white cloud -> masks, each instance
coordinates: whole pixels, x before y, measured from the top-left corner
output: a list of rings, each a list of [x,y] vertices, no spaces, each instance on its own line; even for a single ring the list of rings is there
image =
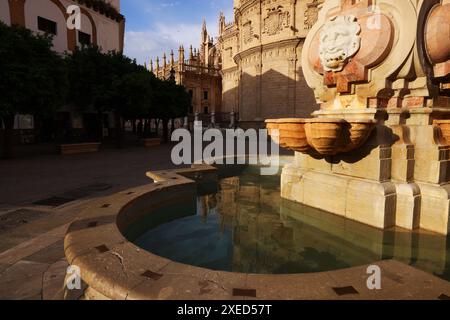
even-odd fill
[[[165,51],[169,59],[170,50],[173,49],[175,54],[175,59],[178,59],[178,49],[180,45],[184,45],[187,56],[189,46],[192,44],[194,48],[198,48],[201,40],[200,37],[202,24],[167,24],[157,23],[154,29],[141,31],[127,31],[125,35],[125,54],[132,58],[136,58],[138,63],[142,64],[149,61],[151,59],[155,60],[158,55],[161,59]],[[217,28],[212,28],[208,30],[211,35],[217,35]]]

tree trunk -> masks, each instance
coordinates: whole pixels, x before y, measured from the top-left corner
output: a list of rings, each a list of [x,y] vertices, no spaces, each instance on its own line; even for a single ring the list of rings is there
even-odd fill
[[[175,122],[173,118],[171,120],[171,130],[170,134],[171,136],[174,131],[175,129]]]
[[[13,157],[13,151],[14,129],[14,124],[15,116],[13,115],[11,116],[7,116],[3,117],[3,122],[5,127],[3,143],[3,158],[4,158],[8,159]]]
[[[162,119],[163,129],[163,139],[164,143],[168,143],[168,136],[169,132],[168,127],[168,120],[166,119]]]
[[[114,114],[116,130],[116,147],[120,149],[121,148],[123,148],[123,126],[121,117],[117,114]]]
[[[98,111],[98,142],[100,142],[100,144],[103,140],[103,113],[100,111]]]

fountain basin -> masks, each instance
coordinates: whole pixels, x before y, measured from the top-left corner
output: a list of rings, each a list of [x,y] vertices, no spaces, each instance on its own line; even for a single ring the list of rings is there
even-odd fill
[[[305,153],[311,150],[311,148],[307,141],[305,129],[306,119],[296,118],[288,118],[286,119],[267,120],[266,123],[269,135],[271,136],[274,141],[284,148],[287,148],[294,151],[301,152]],[[275,129],[279,130],[278,131],[278,137]]]
[[[315,151],[320,154],[326,156],[331,156],[352,151],[362,146],[367,140],[376,125],[376,121],[371,119],[354,119],[350,120],[326,118],[303,119],[289,118],[287,119],[271,119],[266,121],[266,123],[269,133],[274,141],[280,144],[280,146],[297,152],[308,153]]]

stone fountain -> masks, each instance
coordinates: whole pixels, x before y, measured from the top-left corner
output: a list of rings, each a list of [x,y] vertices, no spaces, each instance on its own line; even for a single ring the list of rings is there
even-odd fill
[[[448,235],[450,228],[450,0],[326,0],[321,10],[318,21],[310,31],[303,48],[302,66],[304,75],[320,106],[311,119],[279,119],[266,121],[269,134],[281,146],[295,151],[295,162],[282,170],[282,197],[383,229],[396,226],[410,230],[422,229]]]

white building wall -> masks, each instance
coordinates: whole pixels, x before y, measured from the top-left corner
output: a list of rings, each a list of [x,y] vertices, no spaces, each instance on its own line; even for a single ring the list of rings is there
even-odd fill
[[[97,27],[97,42],[98,46],[102,48],[102,51],[119,50],[119,24],[115,21],[98,14],[94,13],[91,13],[94,19],[95,23]]]
[[[102,51],[119,50],[119,36],[120,38],[119,29],[119,23],[89,8],[85,7],[92,17],[95,23],[97,32],[97,45],[102,48]],[[82,15],[82,31],[85,32],[83,28],[88,26],[90,23],[86,16]],[[70,5],[78,3],[70,0],[61,0],[61,2],[66,8]],[[111,4],[120,7],[120,1],[116,1],[112,0]],[[87,33],[92,35],[92,31]],[[93,36],[92,39],[93,42]]]
[[[93,41],[93,28],[91,23],[89,19],[86,15],[82,14],[81,17],[81,31],[90,35],[91,35],[91,44]],[[77,45],[80,45],[78,37],[78,31],[76,35],[77,37]]]
[[[8,25],[10,25],[11,22],[10,17],[10,13],[8,0],[0,0],[0,20]]]
[[[26,27],[34,31],[38,32],[38,16],[51,20],[57,23],[57,35],[53,39],[53,44],[55,51],[59,52],[63,52],[68,50],[67,38],[67,32],[66,21],[64,16],[60,9],[52,2],[48,0],[34,0],[30,1],[25,1],[25,17]]]

